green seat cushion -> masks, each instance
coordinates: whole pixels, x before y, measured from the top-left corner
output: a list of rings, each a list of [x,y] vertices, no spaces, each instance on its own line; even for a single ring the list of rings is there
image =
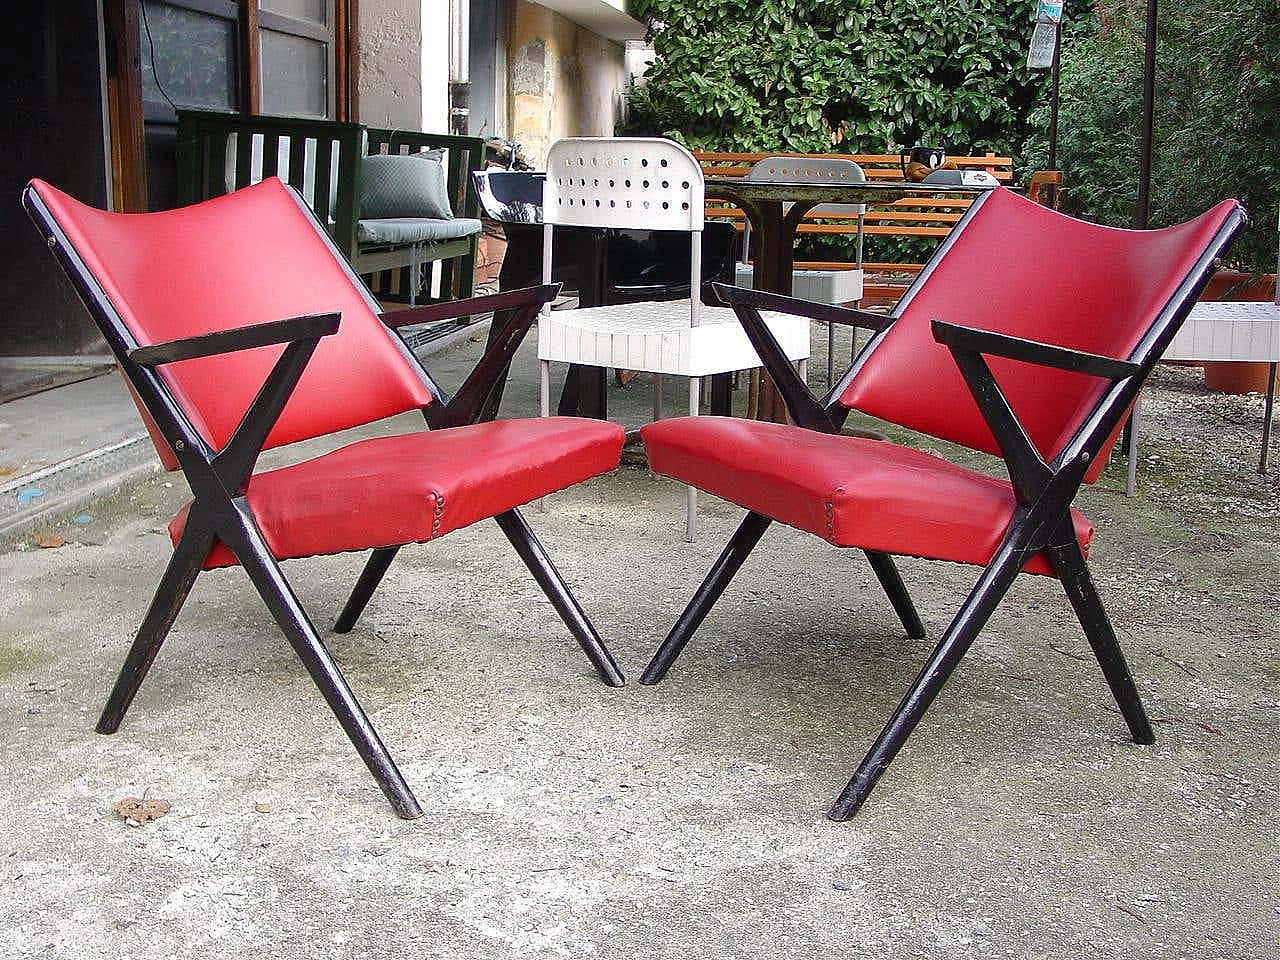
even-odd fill
[[[394,245],[427,242],[439,242],[466,237],[480,232],[482,225],[479,220],[466,218],[456,219],[442,219],[414,217],[361,219],[357,226],[357,239],[362,244]]]
[[[361,158],[361,175],[360,218],[370,220],[397,218],[427,218],[446,220],[452,217],[444,169],[437,156],[425,153],[404,155],[369,155]]]

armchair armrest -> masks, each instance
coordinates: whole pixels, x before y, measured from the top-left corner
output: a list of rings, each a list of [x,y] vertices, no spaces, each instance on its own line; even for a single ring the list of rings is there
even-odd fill
[[[1063,370],[1081,373],[1117,382],[1130,377],[1141,370],[1139,365],[1131,362],[934,320],[931,324],[935,340],[948,347],[984,419],[1004,457],[1015,493],[1020,503],[1028,505],[1044,494],[1050,484],[1079,484],[1087,468],[1089,455],[1084,453],[1071,464],[1062,463],[1051,468],[1032,441],[987,364],[984,354]]]
[[[949,323],[934,319],[931,325],[935,341],[954,349],[1021,361],[1068,371],[1078,372],[1113,380],[1123,379],[1139,371],[1140,367],[1135,363],[997,333]]]
[[[140,366],[149,367],[270,345],[305,340],[316,340],[337,332],[340,322],[341,313],[327,313],[296,317],[164,342],[135,348],[128,351],[128,358]]]
[[[337,332],[342,314],[328,313],[290,318],[130,349],[126,357],[144,369],[147,380],[163,393],[168,391],[153,368],[160,365],[276,344],[286,344],[228,442],[218,453],[210,455],[201,444],[183,437],[196,437],[179,404],[173,403],[176,418],[187,427],[176,436],[166,433],[196,492],[211,479],[207,472],[210,468],[221,485],[242,494],[268,435],[277,421],[321,339]],[[199,452],[190,450],[189,444],[200,448]]]
[[[713,287],[718,295],[731,305],[738,303],[751,306],[758,310],[765,310],[803,316],[813,320],[844,325],[878,332],[886,327],[893,319],[889,316],[856,309],[815,302],[768,292],[719,283],[714,283]]]
[[[555,298],[560,288],[559,284],[502,292],[468,299],[422,305],[381,314],[380,318],[385,325],[393,330],[406,326],[516,308],[529,302],[531,290],[539,299],[539,305]]]
[[[559,293],[562,285],[554,283],[481,297],[398,312],[404,314],[425,310],[434,311],[433,320],[488,311],[510,311],[510,318],[491,337],[483,355],[454,395],[442,403],[429,405],[424,412],[430,427],[436,429],[465,425],[493,419],[497,411],[497,403],[489,401],[500,388],[516,351],[544,305],[550,303]],[[495,314],[494,323],[499,323],[501,317]]]
[[[838,427],[827,410],[815,396],[793,366],[759,312],[760,305],[770,309],[777,302],[787,306],[786,312],[802,316],[812,316],[811,308],[819,308],[825,305],[716,283],[714,289],[734,310],[748,338],[775,385],[791,418],[798,426],[824,433],[838,433]]]

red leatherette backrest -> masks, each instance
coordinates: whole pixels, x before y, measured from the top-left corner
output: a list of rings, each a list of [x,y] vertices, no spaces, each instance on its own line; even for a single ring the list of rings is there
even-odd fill
[[[986,198],[840,397],[842,405],[950,441],[998,455],[999,450],[948,349],[934,340],[930,324],[934,319],[1121,359],[1129,357],[1237,205],[1227,200],[1192,222],[1157,230],[1139,231],[1104,227],[1072,219],[1001,188]],[[1050,460],[1067,444],[1109,384],[1101,379],[1010,360],[987,358],[994,375],[1042,456]],[[1100,470],[1110,444],[1096,460]]]
[[[341,312],[339,333],[322,339],[266,443],[267,448],[326,434],[425,406],[432,398],[422,380],[312,222],[280,180],[272,178],[236,192],[182,209],[146,214],[117,214],[89,207],[39,180],[31,183],[140,346],[308,314]],[[197,430],[217,451],[227,443],[284,347],[270,346],[162,366],[160,374]],[[162,459],[171,470],[177,466],[171,453],[151,429]]]

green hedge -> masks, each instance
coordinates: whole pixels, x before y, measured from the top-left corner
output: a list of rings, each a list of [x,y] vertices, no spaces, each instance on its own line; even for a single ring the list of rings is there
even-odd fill
[[[1234,264],[1255,272],[1275,272],[1277,256],[1277,208],[1280,203],[1280,15],[1275,0],[1186,0],[1178,7],[1160,6],[1150,220],[1152,227],[1185,221],[1228,196],[1242,200],[1254,221],[1230,252]],[[1142,3],[1107,0],[1097,3],[1083,30],[1063,44],[1059,163],[1068,178],[1064,209],[1087,219],[1120,226],[1133,226],[1137,189],[1137,159],[1141,106],[1144,28]],[[1028,170],[1046,164],[1047,145],[1044,133],[1034,132],[1016,155]],[[1047,104],[1031,114],[1031,127],[1035,132],[1047,125]]]
[[[673,137],[694,148],[740,151],[881,153],[916,144],[938,145],[956,154],[990,150],[1016,157],[1020,179],[1047,165],[1047,72],[1029,72],[1024,65],[1035,5],[1028,0],[902,0],[889,4],[857,0],[631,0],[631,11],[649,24],[657,58],[642,85],[631,92],[627,132]],[[1277,206],[1280,195],[1280,7],[1275,0],[1186,0],[1176,7],[1161,5],[1151,224],[1162,225],[1188,219],[1226,196],[1236,196],[1248,207],[1254,223],[1232,251],[1238,265],[1261,273],[1275,270]],[[1065,172],[1067,210],[1091,220],[1119,225],[1133,224],[1140,112],[1144,0],[1099,0],[1069,8],[1063,55],[1058,167]],[[927,255],[928,244],[871,238],[867,259],[918,259]],[[849,253],[837,238],[801,253],[805,258]]]
[[[937,145],[955,154],[994,152],[1007,156],[1026,139],[1028,116],[1045,77],[1024,67],[1034,5],[1026,0],[963,0],[956,2],[902,0],[889,4],[857,0],[632,0],[630,10],[649,24],[657,57],[643,84],[630,92],[628,133],[672,137],[695,149],[742,151],[882,153],[917,144]],[[926,258],[932,243],[868,238],[867,259],[908,260]],[[851,245],[836,239],[819,241],[801,257],[851,256]]]
[[[921,143],[941,145],[953,152],[1007,152],[1023,141],[1028,110],[1044,76],[1024,69],[1034,7],[1028,0],[899,0],[891,4],[857,0],[631,0],[631,11],[650,25],[657,58],[644,84],[630,96],[633,130],[675,136],[694,147],[738,151],[830,152],[834,141],[839,151],[879,153]]]

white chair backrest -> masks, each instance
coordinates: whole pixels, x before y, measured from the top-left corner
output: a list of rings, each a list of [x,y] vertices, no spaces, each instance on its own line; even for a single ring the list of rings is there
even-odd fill
[[[544,222],[555,225],[660,230],[701,231],[704,217],[704,188],[701,167],[691,153],[673,141],[656,138],[567,138],[555,142],[549,150],[543,198]]]
[[[794,183],[865,182],[866,178],[861,166],[852,160],[830,158],[767,157],[755,163],[746,175],[746,179]],[[817,214],[864,216],[866,211],[866,204],[829,203],[816,206],[810,213]]]
[[[552,263],[552,233],[555,226],[593,227],[638,230],[668,230],[689,232],[691,245],[691,326],[698,326],[701,310],[701,236],[704,220],[704,183],[701,167],[691,153],[677,143],[662,138],[567,138],[556,141],[549,150],[543,193],[543,280],[550,283]]]

